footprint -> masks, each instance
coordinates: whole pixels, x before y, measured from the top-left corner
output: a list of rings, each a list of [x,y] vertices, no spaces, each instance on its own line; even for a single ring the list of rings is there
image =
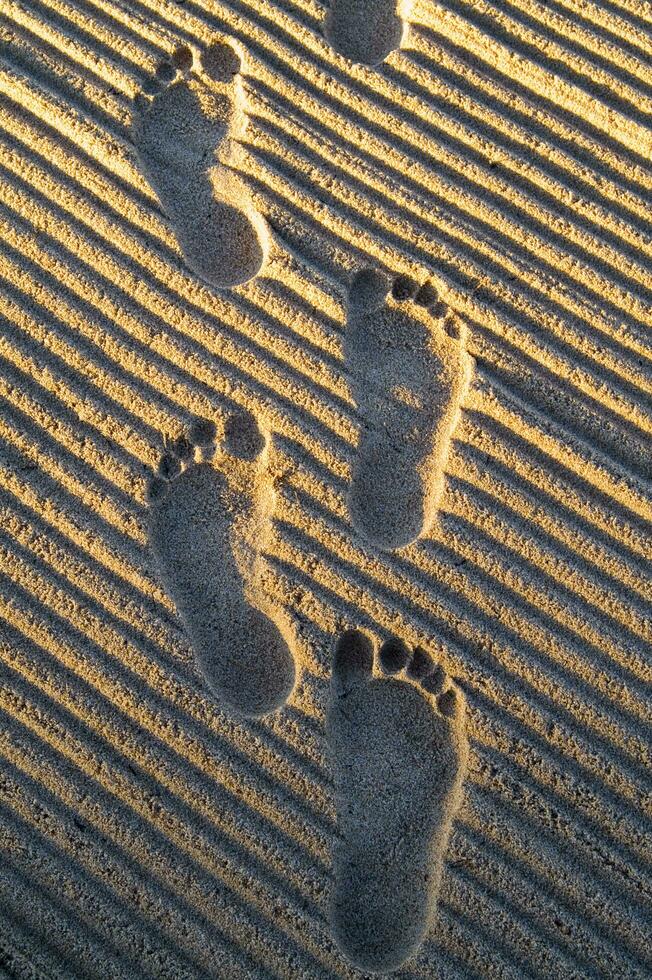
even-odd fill
[[[214,466],[216,429],[212,422],[197,421],[186,436],[178,439],[160,461],[159,474],[149,483],[150,541],[164,583],[180,614],[207,684],[222,703],[246,716],[261,716],[284,705],[295,686],[294,658],[285,637],[289,633],[279,610],[272,607],[262,591],[260,555],[268,536],[275,495],[267,471],[268,444],[253,417],[244,413],[233,416],[227,421],[219,470]]]
[[[244,184],[229,164],[235,141],[246,122],[238,53],[229,45],[218,41],[203,52],[196,70],[192,70],[193,54],[185,45],[176,50],[171,60],[160,64],[156,75],[136,98],[132,136],[142,168],[172,225],[188,266],[210,285],[221,288],[243,284],[258,274],[266,258],[268,233],[265,221],[255,210]]]
[[[371,677],[374,657],[372,642],[357,630],[343,633],[335,650],[327,728],[334,763],[338,829],[334,858],[335,884],[331,912],[333,934],[343,954],[355,966],[364,971],[385,973],[397,969],[418,949],[429,928],[437,900],[442,869],[452,823],[459,806],[468,750],[465,731],[463,696],[422,647],[412,651],[399,639],[388,640],[380,650],[380,666],[387,675],[404,671],[400,679]]]
[[[349,499],[350,516],[360,535],[379,547],[392,550],[409,544],[431,529],[444,485],[444,472],[451,439],[471,379],[474,361],[466,351],[466,326],[438,298],[431,284],[419,286],[404,275],[392,281],[376,270],[365,269],[357,275],[350,289],[344,345],[345,358],[352,380],[353,394],[361,415],[361,428]]]
[[[400,47],[404,33],[404,22],[397,13],[397,0],[332,0],[324,27],[324,35],[335,50],[353,62],[374,65],[381,63],[395,49]]]

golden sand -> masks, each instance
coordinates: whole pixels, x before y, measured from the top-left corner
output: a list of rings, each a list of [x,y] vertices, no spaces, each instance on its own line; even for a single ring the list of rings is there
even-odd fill
[[[339,952],[328,921],[336,824],[333,768],[325,729],[334,642],[346,627],[426,646],[465,695],[469,759],[430,934],[400,978],[647,978],[652,970],[650,847],[651,436],[652,191],[652,6],[639,0],[418,0],[398,6],[405,23],[400,47],[378,65],[353,64],[323,36],[327,4],[311,0],[4,0],[0,7],[0,671],[0,977],[351,979],[362,975]],[[150,547],[147,488],[167,445],[199,417],[224,422],[244,408],[271,434],[266,459],[276,505],[264,538],[266,599],[291,634],[299,679],[288,707],[260,720],[237,720],[211,698]],[[355,532],[348,507],[361,419],[344,345],[349,285],[363,266],[433,285],[440,302],[462,319],[474,368],[445,458],[436,517],[424,536],[399,551],[384,551]],[[224,39],[242,54],[237,125],[226,161],[263,239],[264,265],[248,284],[220,291],[191,270],[134,145],[136,100],[180,45],[197,54]]]

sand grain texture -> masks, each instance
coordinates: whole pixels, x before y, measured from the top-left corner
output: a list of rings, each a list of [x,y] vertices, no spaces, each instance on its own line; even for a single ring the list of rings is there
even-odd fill
[[[328,5],[310,0],[5,0],[0,9],[0,581],[0,968],[18,977],[352,980],[359,976],[333,941],[329,921],[336,822],[334,776],[325,729],[333,642],[348,627],[359,627],[380,646],[392,634],[428,649],[465,695],[469,755],[462,802],[452,827],[435,919],[422,948],[396,974],[403,980],[478,978],[648,978],[650,974],[650,490],[652,250],[649,222],[652,84],[650,6],[627,0],[414,1],[398,45],[374,68],[337,53],[323,34]],[[291,628],[298,681],[288,707],[261,719],[238,719],[212,698],[150,548],[147,485],[164,452],[196,418],[214,419],[219,433],[244,408],[271,434],[266,467],[277,497],[263,546],[264,590]],[[365,541],[352,528],[348,505],[363,418],[345,353],[348,285],[364,266],[425,284],[464,322],[475,368],[446,456],[436,519],[420,540],[392,553]],[[139,92],[154,100],[194,84],[220,89],[201,66],[224,42],[242,54],[239,80],[247,122],[228,141],[228,167],[268,232],[260,273],[235,290],[216,288],[186,254],[197,243],[197,264],[211,254],[195,223],[184,231],[143,167],[133,138]],[[184,188],[198,190],[226,146],[212,143],[210,160]]]
[[[371,65],[378,65],[394,50],[400,46],[404,32],[403,21],[396,8],[396,0],[331,0],[324,23],[324,35],[335,51],[353,62]]]

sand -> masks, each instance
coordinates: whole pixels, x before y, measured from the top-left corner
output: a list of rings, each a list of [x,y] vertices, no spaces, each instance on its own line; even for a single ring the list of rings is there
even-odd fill
[[[396,730],[395,786],[404,786],[403,747],[444,714],[424,685],[450,684],[465,705],[460,785],[444,796],[435,748],[414,757],[420,784],[409,855],[396,847],[383,888],[395,896],[399,978],[648,978],[652,969],[650,847],[650,404],[652,11],[638,0],[469,0],[375,5],[353,51],[350,8],[304,0],[5,0],[0,10],[0,712],[0,977],[350,980],[372,974],[355,967],[351,936],[370,935],[358,906],[346,937],[336,925],[347,808],[360,803],[341,783],[350,743],[333,729],[333,653],[347,629],[361,630],[377,653],[353,726],[369,757],[364,788],[385,778],[372,747]],[[434,506],[405,530],[409,545],[365,533],[351,500],[366,441],[380,420],[351,355],[352,287],[369,268],[385,283],[369,337],[398,324],[387,348],[401,407],[385,421],[420,434],[426,406],[444,406],[453,424],[430,433],[407,477]],[[275,628],[287,672],[271,702],[289,701],[263,718],[244,717],[210,684],[197,637],[211,616],[218,637],[258,605]],[[196,623],[157,558],[148,489],[161,461],[187,529],[171,524],[177,539],[224,560],[198,583]],[[448,342],[462,339],[459,396],[423,358],[411,361],[419,337],[452,370]],[[184,440],[198,418],[215,423],[217,450],[191,462]],[[391,514],[413,518],[376,466],[366,486],[371,514],[384,494]],[[380,788],[369,843],[392,836],[391,809]],[[223,488],[231,476],[231,520],[209,492],[204,507],[192,481]],[[371,694],[395,688],[400,707],[382,716]],[[403,889],[415,868],[429,877],[420,895]],[[395,811],[405,826],[404,790],[398,789]],[[408,671],[389,678],[383,668],[394,662]]]

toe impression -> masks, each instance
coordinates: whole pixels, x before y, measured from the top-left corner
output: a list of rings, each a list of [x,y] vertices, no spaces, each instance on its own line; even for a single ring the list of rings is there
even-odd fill
[[[404,641],[396,637],[392,637],[383,643],[379,653],[380,664],[383,671],[388,674],[394,674],[404,669],[410,660],[411,654],[408,646]]]
[[[455,718],[458,712],[459,703],[459,699],[455,688],[451,687],[439,695],[437,703],[442,714],[449,718]]]
[[[338,695],[343,696],[354,688],[364,683],[371,677],[374,657],[373,645],[370,639],[359,630],[351,629],[344,632],[338,641],[335,650],[333,662],[333,679]]]
[[[417,646],[414,650],[412,658],[407,667],[407,671],[408,676],[415,680],[420,681],[434,671],[435,667],[434,661],[428,652],[422,646]]]
[[[215,423],[209,420],[199,418],[194,421],[189,430],[188,439],[192,445],[200,448],[204,448],[214,444],[217,437],[217,429]]]
[[[245,461],[254,462],[262,453],[266,444],[265,437],[255,417],[249,411],[243,410],[230,415],[225,424],[224,435],[224,444],[230,454]]]

